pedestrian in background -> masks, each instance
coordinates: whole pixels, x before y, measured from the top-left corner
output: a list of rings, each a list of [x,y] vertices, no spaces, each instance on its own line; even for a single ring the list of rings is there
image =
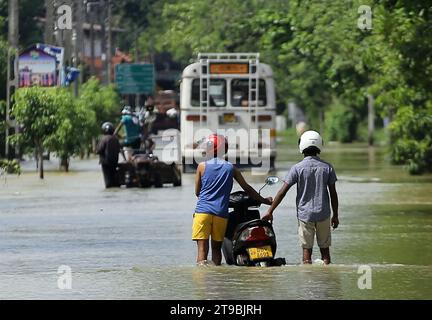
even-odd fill
[[[118,139],[114,134],[114,128],[113,124],[109,122],[105,122],[102,126],[102,130],[104,135],[97,145],[96,152],[99,155],[100,159],[99,163],[101,164],[105,185],[106,188],[119,187],[117,172],[117,168],[119,156],[121,149],[120,143]]]

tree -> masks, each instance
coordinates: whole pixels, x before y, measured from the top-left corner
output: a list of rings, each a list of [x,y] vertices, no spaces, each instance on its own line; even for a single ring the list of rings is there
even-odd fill
[[[54,152],[61,160],[61,166],[68,170],[69,162],[69,157],[79,154],[85,144],[85,137],[88,137],[95,127],[95,116],[93,111],[76,102],[70,92],[62,88],[51,88],[31,87],[18,89],[15,95],[15,103],[12,110],[12,114],[20,125],[20,132],[16,134],[12,137],[12,141],[17,144],[23,149],[24,153],[32,153],[36,154],[39,162],[39,175],[42,180],[44,178],[43,163],[43,153],[46,151]]]
[[[61,120],[53,134],[49,135],[44,142],[48,150],[54,152],[60,159],[60,168],[61,166],[67,173],[69,169],[69,163],[70,157],[80,154],[83,149],[85,149],[88,144],[89,138],[96,127],[94,111],[77,102],[72,96],[70,92],[63,89],[58,89],[55,91],[54,102],[58,109],[57,112],[57,116]]]
[[[93,77],[84,83],[80,89],[80,95],[77,102],[81,108],[91,110],[94,112],[96,125],[90,133],[89,131],[90,137],[86,137],[90,140],[98,136],[100,127],[104,122],[109,121],[115,123],[117,119],[116,119],[120,111],[120,98],[113,85],[107,86],[102,86],[100,82],[97,78]]]
[[[113,8],[113,14],[115,15],[118,25],[122,27],[125,31],[119,41],[119,47],[128,50],[132,47],[135,52],[135,57],[137,58],[138,49],[135,44],[143,31],[148,29],[151,20],[154,24],[160,15],[157,12],[157,8],[160,8],[165,3],[170,1],[164,0],[166,1],[149,0],[145,1],[139,0],[125,0],[121,1],[111,1]]]
[[[39,162],[38,166],[39,170],[39,178],[44,179],[43,158],[43,154],[46,149],[46,140],[56,132],[61,120],[58,116],[58,109],[55,103],[55,98],[53,94],[53,89],[47,89],[35,87],[30,88],[23,88],[16,91],[15,96],[15,103],[11,111],[12,114],[20,125],[21,129],[19,133],[12,136],[12,142],[21,146],[25,152],[34,152],[37,156]]]
[[[426,105],[432,100],[432,59],[430,55],[432,48],[432,8],[429,0],[410,1],[406,0],[385,1],[381,0],[320,1],[308,0],[272,1],[250,0],[240,1],[218,0],[204,0],[197,2],[193,0],[171,0],[162,4],[156,3],[149,7],[150,13],[145,16],[158,18],[147,19],[148,26],[141,35],[139,44],[141,51],[170,51],[182,64],[187,64],[200,52],[224,52],[259,51],[263,61],[270,63],[275,72],[278,96],[283,100],[295,100],[306,112],[312,127],[318,127],[324,115],[324,130],[330,131],[329,135],[343,141],[358,139],[358,127],[367,117],[366,97],[374,96],[379,117],[391,117],[397,124],[391,127],[393,141],[390,154],[394,162],[407,163],[413,162],[425,170],[432,170],[432,165],[425,158],[429,153],[429,145],[409,144],[409,151],[400,156],[405,139],[415,139],[408,126],[406,107],[425,116],[432,112]],[[372,30],[362,30],[357,26],[359,5],[369,5],[372,11]],[[408,133],[401,136],[400,129]]]

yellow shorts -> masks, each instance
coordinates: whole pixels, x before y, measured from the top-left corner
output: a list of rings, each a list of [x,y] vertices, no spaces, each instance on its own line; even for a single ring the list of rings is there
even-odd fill
[[[206,240],[210,238],[215,241],[223,241],[227,225],[228,219],[219,217],[215,215],[211,214],[203,213],[195,213],[193,216],[192,237],[192,240]]]

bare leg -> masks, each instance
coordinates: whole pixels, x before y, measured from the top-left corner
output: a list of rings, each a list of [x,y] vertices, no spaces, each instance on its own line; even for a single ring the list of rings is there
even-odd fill
[[[311,264],[312,262],[312,248],[308,249],[307,248],[303,248],[303,264]]]
[[[211,240],[212,256],[212,260],[215,264],[216,265],[221,265],[222,257],[221,251],[222,243],[221,241],[217,241]]]
[[[331,262],[330,253],[329,248],[320,248],[322,260],[323,260],[325,264],[330,264]]]
[[[197,263],[207,260],[209,249],[209,243],[208,239],[204,239],[206,240],[196,240],[197,244],[198,253],[197,258]]]

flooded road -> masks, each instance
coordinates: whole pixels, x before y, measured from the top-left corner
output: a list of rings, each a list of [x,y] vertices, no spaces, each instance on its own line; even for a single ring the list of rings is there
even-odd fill
[[[411,177],[399,167],[390,166],[379,149],[369,149],[361,145],[329,146],[323,154],[322,158],[333,163],[339,178],[337,185],[340,202],[340,226],[333,234],[332,256],[334,264],[330,266],[302,266],[295,213],[295,190],[290,190],[287,197],[276,212],[274,221],[278,244],[277,256],[286,258],[288,265],[280,268],[206,267],[195,267],[196,244],[190,240],[192,215],[196,199],[193,190],[193,174],[183,175],[183,186],[178,188],[105,190],[96,159],[71,162],[71,173],[47,172],[45,180],[40,182],[30,164],[24,164],[25,173],[18,177],[11,176],[0,182],[0,299],[415,299],[432,299],[432,176]],[[294,147],[281,145],[276,175],[283,177],[300,156]],[[358,285],[360,265],[369,265],[372,272],[372,289],[359,290]],[[69,266],[72,273],[72,289],[58,289],[59,266]],[[245,174],[247,180],[256,188],[261,187],[265,177]],[[263,195],[274,196],[280,185],[264,188]],[[320,257],[315,249],[314,260]]]

